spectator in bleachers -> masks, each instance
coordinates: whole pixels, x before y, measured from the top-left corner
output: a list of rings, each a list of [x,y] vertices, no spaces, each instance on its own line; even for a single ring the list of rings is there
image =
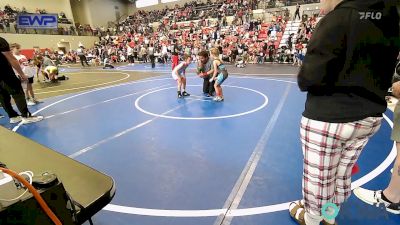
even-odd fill
[[[296,7],[295,16],[294,14],[294,19],[295,21],[298,15],[299,19],[301,19],[300,12],[300,7],[299,3],[297,3]]]

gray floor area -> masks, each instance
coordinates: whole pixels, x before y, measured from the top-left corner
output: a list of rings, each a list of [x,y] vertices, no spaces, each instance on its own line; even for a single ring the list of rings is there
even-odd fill
[[[299,67],[292,66],[289,64],[249,64],[244,68],[238,68],[232,65],[227,64],[227,67],[230,74],[238,74],[259,75],[270,75],[277,76],[275,75],[292,76],[296,76],[299,70]]]

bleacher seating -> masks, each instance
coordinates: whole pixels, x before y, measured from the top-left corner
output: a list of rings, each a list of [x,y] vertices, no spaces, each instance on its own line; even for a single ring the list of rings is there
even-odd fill
[[[293,43],[294,43],[297,37],[297,35],[300,25],[301,21],[295,21],[291,20],[287,22],[285,31],[284,32],[280,42],[279,47],[285,46],[287,45],[287,41],[290,35],[291,34],[293,33],[294,34],[293,39]]]

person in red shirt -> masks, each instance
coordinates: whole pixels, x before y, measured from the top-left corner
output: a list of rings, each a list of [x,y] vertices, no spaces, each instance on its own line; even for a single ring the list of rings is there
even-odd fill
[[[179,61],[178,51],[176,42],[175,42],[171,45],[173,45],[172,56],[171,55],[172,65],[172,70],[174,70],[174,68],[178,65]]]
[[[303,48],[303,46],[301,42],[299,42],[301,41],[297,42],[296,47],[295,47],[298,52],[300,52]]]

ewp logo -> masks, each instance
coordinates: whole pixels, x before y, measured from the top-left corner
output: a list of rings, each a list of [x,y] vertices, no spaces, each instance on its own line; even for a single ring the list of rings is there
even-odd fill
[[[371,19],[380,20],[382,16],[382,13],[380,12],[359,12],[360,16],[360,19],[369,19],[369,18]]]
[[[19,29],[31,28],[38,29],[57,29],[58,25],[57,14],[21,14],[23,15],[18,15],[17,20],[17,25]]]

